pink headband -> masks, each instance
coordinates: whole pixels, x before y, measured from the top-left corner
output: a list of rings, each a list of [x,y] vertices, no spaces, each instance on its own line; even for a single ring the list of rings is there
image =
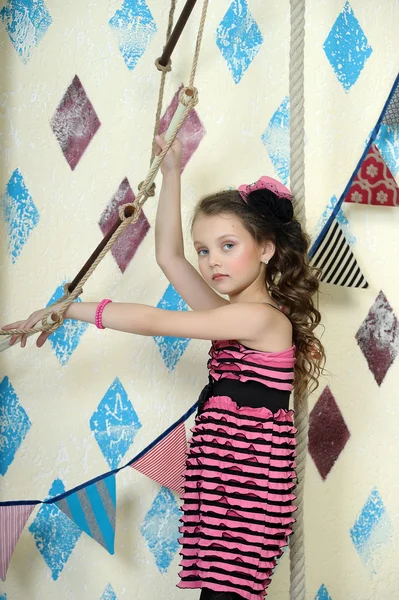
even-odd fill
[[[252,191],[263,189],[267,189],[271,191],[280,198],[284,198],[292,201],[292,195],[288,188],[278,181],[270,177],[266,176],[262,176],[259,180],[252,184],[248,185],[243,184],[239,186],[238,190],[241,196],[246,203],[247,201],[247,197]]]

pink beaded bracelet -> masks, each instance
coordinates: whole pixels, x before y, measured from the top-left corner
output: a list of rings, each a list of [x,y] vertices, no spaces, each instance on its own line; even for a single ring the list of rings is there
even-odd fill
[[[103,299],[98,305],[96,310],[95,317],[95,324],[98,329],[105,329],[105,328],[102,323],[102,316],[104,309],[106,305],[112,302],[112,300],[108,299]]]

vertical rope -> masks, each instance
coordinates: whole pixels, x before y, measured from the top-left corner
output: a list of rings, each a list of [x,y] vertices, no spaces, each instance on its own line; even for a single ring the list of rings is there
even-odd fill
[[[189,87],[193,87],[200,52],[203,34],[204,30],[207,11],[209,0],[204,0],[203,5],[199,27],[193,61],[190,76],[189,83]]]
[[[291,12],[290,70],[290,81],[289,86],[290,102],[290,184],[294,199],[296,217],[304,227],[306,226],[305,207],[305,181],[304,146],[304,53],[305,31],[305,0],[290,0]]]
[[[156,148],[155,136],[158,134],[162,108],[166,78],[167,73],[171,70],[171,60],[166,67],[162,67],[159,63],[159,58],[155,62],[157,69],[161,71],[161,79],[158,97],[158,101],[157,106],[154,126],[150,166],[155,156]],[[168,25],[166,35],[166,42],[169,40],[172,30],[177,0],[171,0],[171,2],[168,19]]]
[[[305,0],[290,0],[291,24],[290,55],[290,79],[289,84],[290,108],[290,185],[294,200],[294,207],[296,217],[305,229],[306,224],[305,205],[305,167],[304,144],[304,54],[305,32]],[[297,498],[297,509],[295,513],[296,521],[293,527],[293,533],[290,539],[290,559],[291,567],[290,600],[305,600],[306,593],[305,578],[304,510],[304,488],[305,470],[308,441],[308,399],[306,394],[300,398],[294,395],[295,423],[297,430],[297,473],[298,483],[295,491]]]

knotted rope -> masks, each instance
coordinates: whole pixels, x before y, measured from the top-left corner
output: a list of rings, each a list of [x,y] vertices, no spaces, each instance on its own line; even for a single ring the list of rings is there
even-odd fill
[[[170,58],[166,66],[160,64],[160,59],[158,58],[155,62],[156,68],[161,72],[161,76],[155,120],[150,164],[152,163],[156,153],[156,147],[155,136],[158,134],[163,102],[164,92],[167,74],[171,71],[172,67]],[[171,2],[168,20],[168,25],[166,35],[166,43],[172,32],[175,9],[177,0],[171,0]],[[154,193],[155,195],[155,188]]]
[[[121,223],[88,270],[81,278],[72,293],[68,289],[68,283],[64,287],[64,296],[49,306],[49,310],[44,316],[41,324],[27,330],[21,329],[15,329],[4,331],[0,330],[0,336],[7,336],[39,333],[44,331],[53,332],[61,326],[64,320],[63,316],[70,305],[83,292],[83,287],[99,264],[128,226],[137,222],[144,204],[149,196],[154,195],[153,182],[163,160],[174,141],[184,121],[191,110],[198,102],[198,90],[194,87],[194,83],[202,41],[209,0],[204,0],[202,10],[189,80],[189,86],[181,89],[179,96],[180,104],[176,112],[165,136],[166,145],[164,149],[159,155],[155,155],[155,136],[158,132],[164,92],[166,74],[171,70],[170,60],[166,67],[159,64],[159,58],[156,62],[157,67],[162,73],[156,113],[151,158],[151,165],[145,179],[140,185],[134,203],[126,204],[119,207],[119,215]],[[171,5],[169,15],[167,34],[168,40],[173,24],[173,18],[176,4],[176,0],[171,0]],[[51,309],[52,305],[62,303],[55,314]]]
[[[304,54],[305,32],[305,0],[290,0],[291,26],[289,80],[290,107],[290,183],[294,201],[295,215],[304,229],[306,225],[305,206],[305,173],[304,140]],[[293,527],[293,533],[290,539],[290,561],[291,567],[290,600],[305,600],[306,593],[305,580],[304,510],[304,483],[308,441],[308,397],[305,393],[302,397],[294,396],[295,421],[297,446],[297,474],[298,482],[296,487],[297,509],[295,513],[296,521]]]

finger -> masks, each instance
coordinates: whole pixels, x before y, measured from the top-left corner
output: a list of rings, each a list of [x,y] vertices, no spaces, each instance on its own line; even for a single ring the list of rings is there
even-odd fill
[[[26,345],[28,336],[27,334],[23,334],[25,335],[21,336],[21,348],[24,348]]]
[[[160,135],[156,135],[158,136],[155,136],[155,140],[160,149],[162,150],[165,148],[166,144],[166,143],[163,136]]]
[[[16,322],[2,326],[1,329],[5,331],[13,329],[19,329],[21,328],[21,324],[22,324],[26,321],[19,321],[17,322]]]
[[[38,348],[42,347],[47,340],[48,338],[51,334],[48,332],[42,332],[38,337],[36,344]]]
[[[21,329],[27,330],[34,326],[36,324],[32,322],[34,318],[33,314],[23,325]],[[20,337],[20,341],[21,349],[25,347],[27,342],[28,334],[24,334]]]
[[[23,324],[24,324],[24,321],[19,321],[3,326],[0,330],[5,331],[16,329],[21,329]],[[19,338],[20,336],[17,334],[10,336],[9,342],[9,346],[10,346],[14,345]]]
[[[10,346],[14,345],[18,340],[20,336],[16,334],[17,335],[12,336],[9,343]]]

